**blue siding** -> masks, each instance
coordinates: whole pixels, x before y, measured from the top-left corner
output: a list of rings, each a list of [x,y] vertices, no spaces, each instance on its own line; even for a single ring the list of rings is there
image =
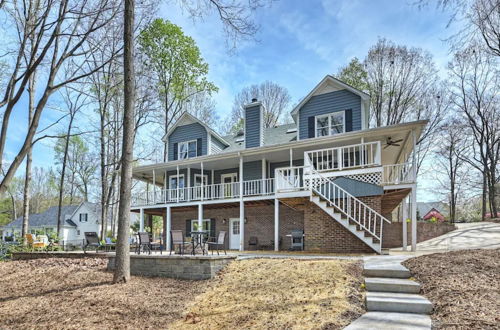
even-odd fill
[[[383,195],[383,188],[377,185],[363,182],[348,178],[343,177],[339,177],[332,181],[347,191],[355,197],[372,196]]]
[[[245,109],[245,148],[259,147],[261,144],[262,134],[260,113],[261,109],[260,105],[249,107]]]
[[[246,162],[243,166],[243,172],[244,180],[251,180],[262,179],[262,163],[259,159],[259,161]]]
[[[299,135],[300,139],[308,139],[308,119],[310,116],[314,116],[352,109],[352,129],[353,131],[362,129],[361,124],[361,98],[360,96],[346,90],[340,90],[311,97],[299,110]]]
[[[225,145],[218,139],[214,136],[212,134],[211,147],[211,153],[214,154],[220,153],[221,151],[225,149]]]
[[[216,170],[214,172],[214,178],[215,184],[221,183],[221,175],[223,174],[236,173],[238,177],[239,175],[239,169],[237,168],[232,168],[228,169]]]
[[[177,143],[187,141],[196,140],[201,137],[202,141],[202,155],[207,155],[207,144],[208,146],[207,133],[205,127],[198,123],[186,124],[188,125],[179,126],[175,128],[174,132],[172,132],[168,139],[168,160],[170,161],[174,160],[174,144]]]

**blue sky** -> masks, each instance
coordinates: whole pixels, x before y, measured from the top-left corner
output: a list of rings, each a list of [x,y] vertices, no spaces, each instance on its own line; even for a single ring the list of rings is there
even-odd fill
[[[380,36],[398,43],[422,48],[432,53],[439,70],[443,74],[449,57],[448,48],[444,40],[453,33],[447,26],[449,15],[432,7],[421,10],[412,4],[414,0],[378,0],[374,1],[362,0],[329,1],[325,0],[283,0],[274,2],[271,6],[260,8],[256,13],[255,18],[260,27],[255,39],[241,42],[234,53],[228,53],[219,19],[214,15],[195,22],[175,4],[163,5],[158,12],[159,16],[181,26],[185,33],[193,37],[197,43],[203,56],[210,66],[209,79],[219,87],[219,92],[214,97],[217,103],[217,113],[223,118],[230,113],[234,95],[245,86],[271,80],[285,86],[291,92],[293,104],[304,96],[327,74],[334,73],[354,57],[362,58]],[[11,158],[18,150],[27,125],[25,111],[14,112],[7,147],[7,158]],[[34,165],[47,167],[53,164],[52,141],[48,140],[36,145],[34,152]],[[53,109],[59,106],[54,97],[51,109],[45,112],[40,127],[46,126],[61,114]],[[91,124],[88,117],[80,118],[79,125],[86,131]],[[21,102],[20,107],[26,107],[25,102]]]

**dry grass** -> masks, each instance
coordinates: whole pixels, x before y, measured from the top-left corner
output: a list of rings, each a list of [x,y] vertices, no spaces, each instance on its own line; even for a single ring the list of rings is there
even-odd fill
[[[57,259],[53,258],[24,261],[0,262],[0,329],[98,329],[134,329],[153,328],[158,329],[167,327],[169,323],[181,317],[187,303],[206,288],[207,281],[194,282],[160,278],[133,277],[128,284],[111,285],[112,274],[104,271],[108,259]]]
[[[500,319],[500,249],[494,250],[471,250],[432,254],[407,260],[404,264],[422,285],[422,292],[434,305],[434,311],[432,315],[433,327],[440,329],[499,329]]]
[[[329,260],[255,259],[237,261],[230,264],[217,279],[213,280],[208,290],[197,298],[189,307],[184,318],[171,326],[175,329],[271,329],[341,329],[363,313],[363,298],[361,290],[361,263],[342,260]]]

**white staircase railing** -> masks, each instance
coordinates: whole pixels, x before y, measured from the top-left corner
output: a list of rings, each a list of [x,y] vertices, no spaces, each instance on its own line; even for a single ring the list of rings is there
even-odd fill
[[[382,243],[383,221],[390,223],[386,218],[354,196],[336,184],[329,178],[325,177],[315,170],[311,168],[312,174],[307,180],[308,187],[311,191],[325,200],[329,205],[334,207],[350,220],[367,232]]]
[[[382,180],[381,185],[387,185],[408,184],[416,182],[416,175],[415,170],[412,165],[412,163],[408,163],[396,164],[384,165],[382,173]]]

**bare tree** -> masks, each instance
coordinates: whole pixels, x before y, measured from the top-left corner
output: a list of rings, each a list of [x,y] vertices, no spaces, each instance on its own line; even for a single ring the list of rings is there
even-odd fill
[[[41,116],[50,97],[58,90],[67,85],[87,77],[100,67],[92,66],[88,70],[89,56],[96,45],[88,42],[90,36],[110,22],[120,10],[118,0],[106,0],[100,1],[40,0],[40,11],[31,11],[29,7],[34,5],[35,1],[17,1],[5,3],[3,9],[14,24],[18,40],[15,44],[17,48],[10,52],[14,55],[12,68],[3,96],[0,100],[0,109],[2,113],[2,122],[0,134],[0,167],[3,163],[4,153],[10,120],[10,116],[14,108],[18,103],[31,77],[35,71],[43,72],[45,78],[41,87],[41,92],[34,111],[32,121],[19,151],[10,164],[0,184],[0,192],[4,190],[13,177],[31,147]],[[28,47],[29,36],[34,36],[35,43],[32,47]],[[65,75],[60,74],[61,69],[65,69]]]
[[[500,86],[500,77],[497,58],[486,52],[481,46],[474,45],[456,54],[449,66],[450,78],[454,97],[453,102],[466,119],[470,133],[473,138],[473,143],[465,160],[483,175],[483,220],[486,212],[487,199],[492,214],[496,214],[497,208],[495,199],[496,185],[500,179],[498,166],[500,162],[500,101],[498,93]]]
[[[465,125],[456,118],[452,118],[451,120],[440,127],[440,144],[439,148],[436,152],[437,157],[438,171],[439,174],[444,174],[445,179],[443,182],[438,178],[441,184],[441,189],[446,193],[449,204],[450,212],[450,221],[453,222],[456,220],[456,214],[458,201],[465,176],[464,168],[466,168],[464,158],[466,157],[468,140],[464,134]]]
[[[236,95],[234,100],[228,128],[234,130],[241,125],[242,120],[244,117],[244,106],[252,102],[252,99],[256,99],[262,102],[264,109],[264,127],[268,128],[273,127],[283,120],[283,114],[289,106],[291,101],[291,97],[290,94],[286,88],[272,81],[266,81],[257,85],[252,85],[244,88]]]
[[[136,132],[134,128],[135,124],[135,92],[136,94],[134,75],[134,34],[135,0],[125,0],[124,23],[124,98],[123,121],[123,139],[121,153],[121,174],[118,213],[118,237],[116,251],[116,264],[113,281],[115,283],[127,282],[130,277],[130,264],[128,239],[130,227],[130,209],[132,182],[133,145]],[[244,10],[253,3],[258,4],[258,0],[252,0],[246,5],[242,5],[233,0],[229,2],[229,6],[225,5],[226,1],[220,0],[191,1],[187,0],[181,3],[191,10],[192,15],[204,16],[205,9],[194,10],[193,4],[204,5],[216,9],[223,24],[225,31],[235,39],[239,36],[251,34],[252,23]],[[251,10],[256,8],[250,6]]]

